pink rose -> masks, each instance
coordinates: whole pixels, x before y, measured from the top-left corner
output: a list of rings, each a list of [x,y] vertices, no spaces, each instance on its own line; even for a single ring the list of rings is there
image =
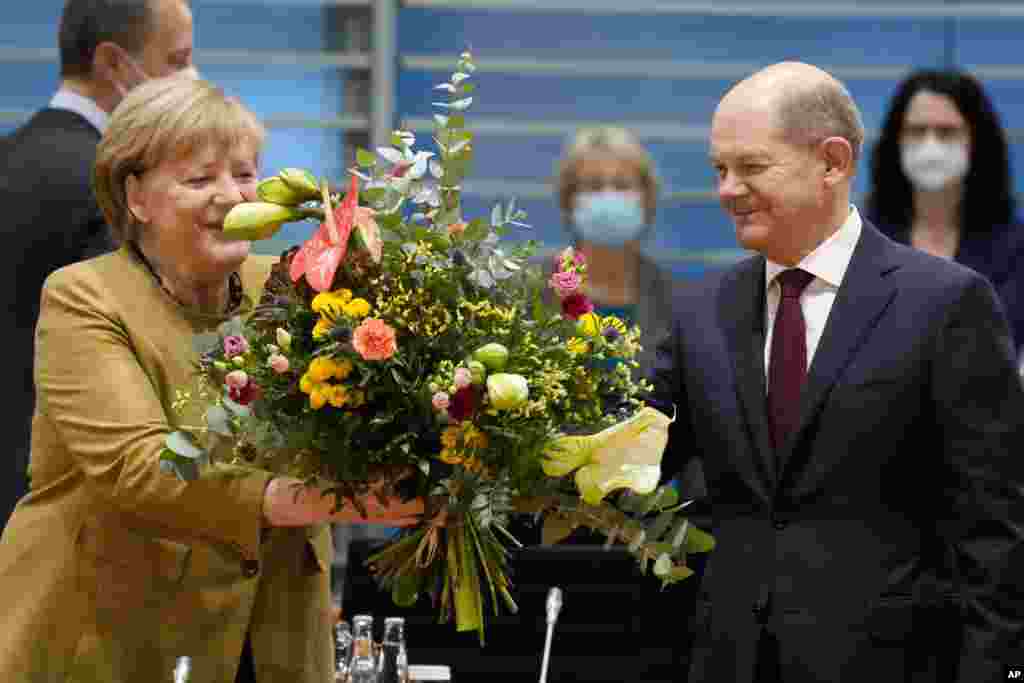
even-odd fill
[[[575,321],[583,315],[592,312],[594,308],[592,303],[584,294],[576,293],[567,297],[562,300],[562,311],[564,316]]]
[[[288,358],[281,354],[273,354],[268,359],[268,364],[276,373],[281,374],[287,372],[290,366]]]
[[[393,356],[397,349],[395,330],[382,320],[374,318],[367,318],[353,331],[352,344],[356,351],[366,360],[385,360]]]
[[[579,275],[573,270],[553,273],[549,280],[549,284],[561,299],[573,295],[579,289],[581,282]]]
[[[250,381],[242,388],[229,388],[229,396],[232,400],[240,405],[247,405],[261,397],[262,392],[255,382]]]
[[[446,411],[450,403],[449,395],[445,392],[436,392],[432,398],[432,404],[435,410],[440,411]]]
[[[458,390],[459,389],[469,386],[472,382],[472,373],[467,367],[457,367],[454,373],[454,384]]]
[[[238,369],[227,374],[225,378],[225,384],[231,389],[243,389],[249,382],[249,378],[246,372]]]
[[[246,353],[249,349],[248,343],[244,337],[237,335],[230,335],[224,338],[223,343],[225,357],[229,358]]]

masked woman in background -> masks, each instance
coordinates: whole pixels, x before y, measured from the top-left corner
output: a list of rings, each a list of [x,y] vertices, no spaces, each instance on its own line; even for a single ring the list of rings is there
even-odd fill
[[[954,70],[940,71],[927,70],[913,73],[898,86],[873,153],[867,216],[876,226],[892,238],[943,258],[952,259],[986,276],[996,288],[1010,322],[1019,355],[1024,338],[1024,233],[1016,216],[1006,137],[994,108],[979,82],[968,74]]]

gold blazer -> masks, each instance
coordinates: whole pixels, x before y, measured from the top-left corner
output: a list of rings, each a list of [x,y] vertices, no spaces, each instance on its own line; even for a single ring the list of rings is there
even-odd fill
[[[329,602],[329,569],[333,552],[327,525],[302,529],[262,529],[262,497],[271,473],[247,467],[219,465],[198,481],[185,483],[160,469],[159,457],[166,435],[188,417],[171,409],[177,392],[193,380],[192,335],[217,323],[198,319],[172,300],[142,263],[125,247],[118,251],[55,271],[44,285],[35,349],[36,408],[33,420],[29,494],[20,501],[0,540],[0,680],[33,683],[169,681],[176,656],[191,655],[194,683],[232,683],[247,632],[251,634],[257,676],[262,682],[327,683],[333,672]],[[271,260],[252,256],[239,271],[248,296],[257,301]]]

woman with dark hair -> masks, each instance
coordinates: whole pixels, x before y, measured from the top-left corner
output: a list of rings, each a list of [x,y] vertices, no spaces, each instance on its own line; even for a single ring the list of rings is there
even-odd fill
[[[1024,234],[1016,217],[1007,142],[998,115],[979,82],[969,74],[953,70],[921,70],[912,74],[898,86],[872,155],[867,217],[890,237],[941,257],[955,260],[985,275],[997,289],[1011,324],[1018,351],[1024,343],[1024,267]]]

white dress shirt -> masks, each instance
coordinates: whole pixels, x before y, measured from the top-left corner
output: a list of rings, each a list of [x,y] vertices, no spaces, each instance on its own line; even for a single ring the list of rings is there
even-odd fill
[[[806,325],[807,364],[809,369],[836,297],[862,230],[862,222],[856,207],[852,206],[848,218],[839,229],[799,262],[796,267],[808,272],[815,277],[801,294],[800,301]],[[781,295],[780,286],[776,280],[778,275],[788,268],[768,260],[766,264],[766,292],[765,315],[766,324],[765,365],[767,379],[774,322]]]
[[[62,109],[74,112],[82,116],[95,128],[102,134],[108,125],[109,115],[98,106],[93,100],[66,89],[59,89],[49,103],[50,108]]]

